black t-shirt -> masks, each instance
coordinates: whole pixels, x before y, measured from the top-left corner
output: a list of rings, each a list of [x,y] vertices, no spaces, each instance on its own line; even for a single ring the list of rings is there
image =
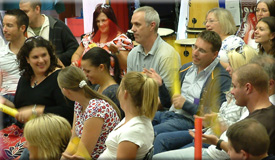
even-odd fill
[[[258,120],[267,130],[267,132],[270,138],[270,145],[269,147],[268,154],[272,154],[275,155],[275,106],[273,105],[269,106],[271,107],[255,110],[254,112],[250,113],[248,117],[246,118],[252,118]]]
[[[30,84],[30,80],[23,76],[19,79],[14,101],[15,106],[17,109],[22,107],[36,104],[39,105],[45,105],[44,113],[53,113],[61,116],[65,118],[72,124],[73,120],[74,108],[74,102],[71,101],[65,98],[60,89],[57,82],[57,77],[60,70],[57,70],[50,75],[35,87],[33,89]]]

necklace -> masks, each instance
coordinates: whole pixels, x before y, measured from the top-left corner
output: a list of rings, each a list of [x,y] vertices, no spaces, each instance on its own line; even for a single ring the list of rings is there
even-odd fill
[[[36,87],[38,82],[36,81],[38,80],[34,81],[34,85],[30,86],[33,88]]]

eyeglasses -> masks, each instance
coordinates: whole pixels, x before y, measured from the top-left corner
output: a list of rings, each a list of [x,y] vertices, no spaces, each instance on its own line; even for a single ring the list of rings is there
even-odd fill
[[[202,54],[207,53],[204,49],[200,48],[199,48],[195,45],[192,45],[192,49],[195,50],[197,50],[198,48],[198,52],[202,53],[204,53]]]
[[[208,23],[213,24],[211,23],[218,22],[218,20],[205,20],[203,23],[203,25],[206,25]]]
[[[25,43],[31,42],[32,40],[41,38],[42,39],[44,38],[40,36],[32,36],[34,37],[30,37],[25,40]]]

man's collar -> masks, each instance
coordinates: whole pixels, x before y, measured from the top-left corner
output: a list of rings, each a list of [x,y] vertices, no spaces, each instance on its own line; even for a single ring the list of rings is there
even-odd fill
[[[159,46],[163,41],[159,35],[158,35],[155,41],[154,42],[154,43],[151,49],[148,53],[148,54],[153,55],[155,54],[158,49]],[[144,47],[141,45],[136,46],[139,47],[138,51],[139,53],[144,52]]]

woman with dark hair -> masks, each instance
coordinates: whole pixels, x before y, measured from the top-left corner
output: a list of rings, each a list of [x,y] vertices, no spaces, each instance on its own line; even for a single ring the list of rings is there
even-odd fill
[[[250,31],[249,36],[247,42],[247,44],[251,46],[256,49],[258,49],[258,43],[255,42],[255,37],[256,25],[258,21],[262,18],[271,16],[275,16],[275,1],[273,0],[259,0],[257,3],[256,8],[255,15],[256,13],[256,18],[257,22],[253,23],[252,22],[253,28],[254,29]]]
[[[17,58],[19,62],[19,71],[23,74],[19,80],[15,96],[14,103],[19,112],[16,116],[17,120],[22,123],[26,123],[32,116],[36,116],[40,115],[44,113],[53,113],[61,116],[67,119],[71,124],[73,119],[73,102],[67,101],[64,97],[57,83],[57,76],[60,70],[61,66],[58,65],[58,60],[55,54],[54,49],[51,43],[41,37],[32,37],[27,39],[17,55]]]
[[[262,0],[258,1],[258,2],[256,6],[256,16],[258,22],[261,18],[265,17],[274,16],[275,16],[275,1],[273,0]]]
[[[264,54],[264,53],[272,55],[275,57],[275,17],[264,17],[259,20],[256,26],[255,35],[255,42],[260,44],[258,46],[259,50],[259,54]]]
[[[94,89],[96,91],[99,93],[104,95],[111,99],[119,108],[122,114],[121,114],[123,119],[125,113],[121,110],[119,102],[116,95],[121,79],[120,74],[119,62],[116,56],[108,53],[107,51],[99,47],[95,47],[91,49],[82,57],[81,67],[89,81],[93,84],[95,84]],[[113,77],[110,75],[111,59],[114,59],[114,75]]]
[[[24,147],[25,140],[22,136],[23,129],[23,124],[37,116],[39,116],[45,113],[51,113],[62,116],[68,120],[71,125],[73,121],[74,103],[70,101],[64,97],[58,85],[57,81],[57,77],[59,72],[61,68],[58,64],[58,60],[51,42],[48,41],[39,36],[28,38],[23,45],[17,55],[17,59],[19,64],[19,71],[21,72],[21,76],[19,80],[15,95],[14,103],[11,102],[5,99],[5,104],[9,106],[18,110],[18,112],[15,116],[17,122],[9,127],[0,132],[0,137],[4,136],[8,140],[1,142],[5,145],[12,146],[16,145],[18,147],[12,147],[18,149],[19,157]],[[25,149],[21,157],[23,159],[28,159],[28,151],[29,150]],[[18,155],[14,155],[12,159],[18,157]],[[8,133],[8,136],[3,135],[3,133]],[[6,148],[2,149],[1,147],[1,153]],[[15,135],[10,133],[16,133]]]
[[[129,51],[133,48],[133,44],[131,40],[119,29],[115,15],[110,5],[104,4],[98,4],[93,14],[93,31],[85,35],[84,36],[79,47],[73,55],[71,60],[72,64],[76,66],[80,66],[81,61],[81,57],[90,49],[95,46],[101,47],[107,51],[111,54],[116,54],[120,64],[120,68],[126,72],[127,66],[127,58]],[[112,70],[110,72],[113,76]]]

